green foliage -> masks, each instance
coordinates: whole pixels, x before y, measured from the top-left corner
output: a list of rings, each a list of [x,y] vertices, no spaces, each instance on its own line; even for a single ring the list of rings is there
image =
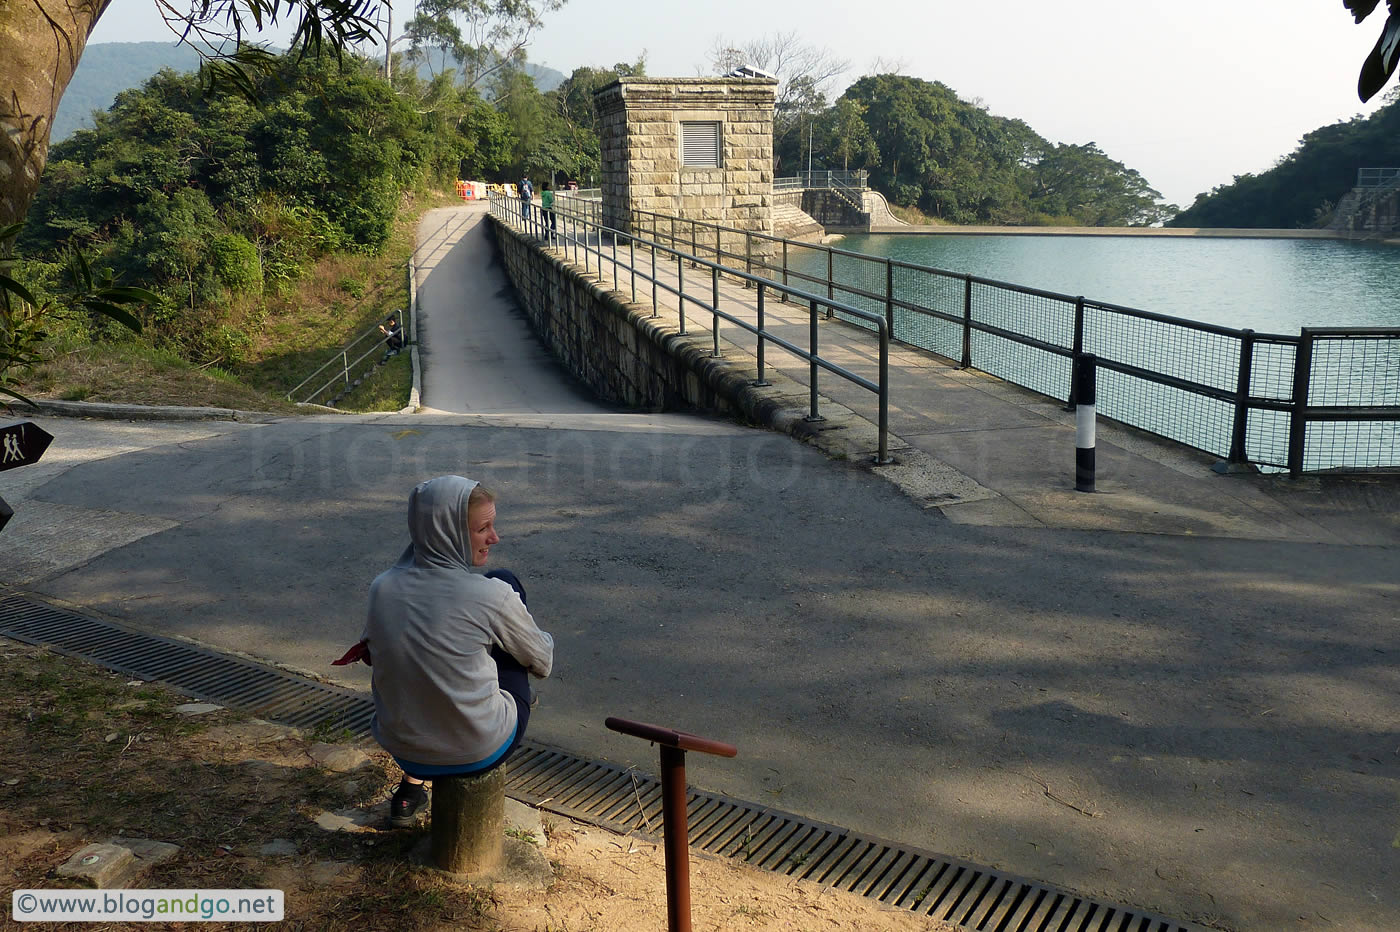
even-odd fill
[[[214,237],[209,246],[210,258],[214,272],[225,286],[235,293],[261,292],[262,282],[262,272],[257,247],[242,235],[237,233],[227,233]]]
[[[889,74],[863,77],[818,118],[822,151],[845,167],[870,169],[872,184],[898,206],[916,207],[928,215],[959,223],[1033,224],[1050,221],[1086,225],[1145,225],[1160,222],[1176,211],[1135,172],[1110,158],[1094,145],[1053,145],[1041,137],[1022,121],[999,117],[961,99],[945,84]]]
[[[271,74],[257,80],[258,107],[229,89],[204,93],[195,75],[161,71],[141,89],[122,92],[110,112],[97,115],[95,126],[54,147],[24,245],[27,253],[50,258],[72,243],[93,252],[100,264],[122,278],[144,282],[160,295],[151,315],[154,341],[178,350],[193,362],[229,364],[241,359],[251,338],[240,322],[225,320],[231,298],[284,291],[317,256],[345,248],[375,254],[385,245],[403,190],[427,187],[455,174],[459,146],[454,132],[435,133],[408,99],[396,93],[361,62],[346,58],[342,67],[330,59],[291,53],[276,59]]]
[[[161,70],[167,68],[179,71],[192,71],[199,67],[199,55],[186,45],[173,45],[168,41],[149,42],[91,43],[86,46],[80,63],[65,91],[54,119],[50,140],[52,145],[61,142],[80,129],[93,127],[93,111],[104,112],[113,105],[115,96],[120,91],[140,86]]]
[[[1305,135],[1297,148],[1266,173],[1237,175],[1232,182],[1198,195],[1194,203],[1171,222],[1172,226],[1288,229],[1314,226],[1354,186],[1359,167],[1400,167],[1400,88],[1389,92],[1385,105],[1368,116],[1324,126]]]
[[[57,293],[41,298],[24,280],[19,261],[12,256],[13,243],[20,233],[20,224],[0,228],[0,394],[23,401],[28,401],[15,390],[16,374],[39,361],[39,347],[48,337],[53,325],[100,315],[138,332],[143,326],[128,308],[158,300],[156,295],[143,289],[117,285],[110,274],[95,274],[86,256],[79,250],[68,250],[63,257],[62,275],[36,275]]]
[[[1400,0],[1386,0],[1390,12],[1375,46],[1363,63],[1358,82],[1358,96],[1363,102],[1367,101],[1381,89],[1394,73],[1397,63],[1397,47],[1400,43]],[[1356,22],[1360,23],[1372,13],[1379,4],[1379,0],[1344,0],[1344,4],[1353,14]]]

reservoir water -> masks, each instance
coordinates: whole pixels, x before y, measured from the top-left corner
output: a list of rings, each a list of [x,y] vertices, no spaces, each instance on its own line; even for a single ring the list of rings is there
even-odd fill
[[[938,268],[1219,325],[1295,335],[1301,327],[1400,327],[1400,247],[1333,240],[1004,235],[875,235],[851,235],[833,244],[836,248]],[[813,255],[802,265],[816,265]]]
[[[1099,359],[1099,413],[1224,457],[1239,442],[1249,460],[1267,468],[1283,468],[1296,453],[1304,470],[1400,465],[1400,423],[1385,411],[1400,406],[1400,336],[1318,336],[1309,342],[1307,405],[1352,409],[1337,416],[1314,414],[1295,430],[1286,407],[1296,397],[1295,366],[1301,328],[1385,328],[1400,335],[1400,247],[1333,240],[1042,235],[849,235],[834,246],[849,254],[830,257],[838,300],[884,317],[887,275],[894,294],[893,337],[955,360],[964,355],[978,369],[1062,401],[1069,395],[1072,371],[1069,349],[1081,333],[1083,350]],[[788,269],[799,274],[799,287],[824,292],[829,259],[822,249],[788,244]],[[1235,331],[1248,328],[1258,335],[1250,344],[1247,403],[1237,395],[1246,343]],[[867,260],[865,256],[889,258],[949,275]],[[1083,319],[1077,324],[1074,296],[1086,297]],[[1113,305],[1164,316],[1165,321],[1118,310]],[[1224,332],[1204,330],[1187,321],[1231,328]],[[965,286],[966,274],[1009,286],[975,282]],[[962,326],[965,307],[972,327]]]

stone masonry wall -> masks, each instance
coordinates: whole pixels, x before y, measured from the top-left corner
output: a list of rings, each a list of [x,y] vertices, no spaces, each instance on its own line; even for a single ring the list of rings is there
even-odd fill
[[[491,217],[503,264],[516,290],[519,302],[537,335],[568,370],[606,401],[652,410],[693,409],[731,413],[752,406],[742,399],[753,394],[745,373],[723,359],[711,358],[708,334],[680,336],[675,327],[650,317],[650,309],[630,304],[624,294],[604,289],[582,270],[539,248],[536,242]]]
[[[595,97],[601,117],[602,192],[605,224],[630,231],[634,211],[645,211],[765,234],[772,234],[773,108],[776,82],[765,79],[725,78],[624,78],[600,90]],[[720,123],[721,166],[713,168],[683,166],[681,155],[681,123],[694,121]],[[738,233],[723,236],[726,251],[743,243]]]

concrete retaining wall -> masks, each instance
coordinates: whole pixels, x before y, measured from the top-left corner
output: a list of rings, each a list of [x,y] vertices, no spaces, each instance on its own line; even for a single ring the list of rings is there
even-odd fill
[[[829,189],[808,189],[803,192],[802,209],[830,232],[834,229],[845,231],[864,231],[869,228],[871,221],[870,214],[858,210],[843,196]]]

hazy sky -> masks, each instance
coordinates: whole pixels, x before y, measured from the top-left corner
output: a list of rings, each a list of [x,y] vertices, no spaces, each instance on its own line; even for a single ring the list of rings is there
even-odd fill
[[[998,115],[1019,118],[1052,142],[1097,144],[1110,156],[1137,170],[1168,200],[1185,207],[1199,194],[1242,173],[1264,171],[1293,149],[1304,132],[1375,109],[1380,96],[1364,107],[1355,95],[1357,72],[1380,32],[1385,6],[1358,27],[1339,0],[870,0],[852,3],[786,0],[704,0],[695,4],[660,0],[572,0],[549,18],[530,49],[530,59],[567,73],[579,65],[608,66],[646,54],[649,75],[695,76],[718,38],[733,46],[774,33],[794,31],[808,44],[828,48],[852,64],[836,92],[883,60],[903,73],[943,83]],[[152,0],[115,0],[89,41],[108,42],[155,40],[166,36]],[[411,7],[403,0],[394,17],[401,22]]]

